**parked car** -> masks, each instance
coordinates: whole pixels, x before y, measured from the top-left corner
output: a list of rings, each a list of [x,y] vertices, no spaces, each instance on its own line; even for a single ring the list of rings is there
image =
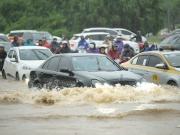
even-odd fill
[[[117,31],[119,34],[120,35],[125,39],[129,40],[136,35],[136,34],[131,31],[128,30],[123,28],[113,28],[113,30]],[[142,37],[142,41],[143,43],[148,40],[143,36]]]
[[[180,34],[180,29],[176,29],[174,30],[169,33],[163,34],[162,37],[162,41],[167,38],[168,38],[173,35]]]
[[[109,34],[110,33],[98,32],[91,32],[87,33],[83,33],[75,34],[73,36],[69,41],[71,50],[75,51],[77,49],[78,43],[80,40],[80,36],[82,36],[82,35],[86,38],[87,36],[91,36],[93,42],[95,42],[97,47],[102,44],[106,36],[108,35],[110,36],[110,40],[113,42],[114,41],[114,37]],[[131,48],[136,54],[140,52],[140,50],[138,44],[134,42],[128,41],[123,40],[124,45],[125,44],[129,44]]]
[[[180,61],[179,63],[180,57],[180,51],[163,50],[159,51],[156,51],[144,52],[137,55],[128,61],[124,63],[123,63],[120,65],[128,69],[128,71],[130,71],[140,75],[148,81],[146,82],[149,82],[157,84],[166,84],[170,85],[179,86],[180,88]]]
[[[176,50],[180,50],[180,33],[178,34],[173,35],[168,38],[167,38],[164,40],[159,44],[158,43],[158,48],[169,49],[170,48]]]
[[[37,44],[40,39],[42,40],[43,37],[46,37],[47,42],[51,44],[51,43],[53,39],[53,37],[49,32],[45,31],[36,31],[32,32],[24,32],[24,33],[20,41],[20,45],[21,43],[23,45],[26,41],[27,39],[31,39],[35,45],[36,44]]]
[[[10,49],[11,47],[12,49],[12,44],[9,40],[5,34],[1,33],[0,34],[0,45],[1,43],[4,47],[4,49],[7,53]]]
[[[9,75],[17,80],[24,80],[27,78],[29,78],[29,74],[30,70],[31,70],[37,67],[41,64],[48,58],[53,55],[51,51],[45,47],[33,46],[21,46],[19,47],[15,47],[11,48],[5,60],[3,68],[2,73],[3,78],[6,79],[7,75]]]
[[[35,87],[40,88],[44,87],[49,89],[56,88],[60,89],[65,87],[69,88],[70,87],[85,87],[83,86],[91,87],[95,87],[96,83],[102,84],[106,83],[114,86],[115,85],[119,83],[119,84],[124,85],[130,85],[134,86],[139,82],[146,82],[146,80],[140,76],[133,73],[125,70],[117,64],[114,60],[109,57],[105,55],[100,54],[78,53],[69,53],[65,54],[55,55],[54,56],[46,60],[42,65],[37,68],[32,70],[30,73],[30,79],[28,84],[29,88]]]
[[[115,37],[120,34],[116,31],[110,28],[100,27],[92,27],[94,28],[89,28],[83,29],[82,33],[96,32],[101,32],[108,33],[114,37]]]
[[[14,40],[14,37],[15,35],[18,36],[18,43],[20,41],[25,31],[26,32],[33,32],[37,30],[13,30],[11,31],[10,32],[8,35],[9,40],[12,41]]]

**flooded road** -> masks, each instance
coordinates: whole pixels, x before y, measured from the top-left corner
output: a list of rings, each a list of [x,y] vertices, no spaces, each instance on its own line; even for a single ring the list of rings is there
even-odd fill
[[[44,89],[40,91],[35,89],[28,89],[26,82],[19,82],[12,79],[4,81],[0,75],[0,135],[35,135],[39,134],[48,135],[52,134],[53,135],[120,135],[118,134],[127,135],[180,135],[180,88],[165,86],[159,86],[152,84],[142,84],[136,87],[124,86],[117,85],[115,88],[107,85],[103,86],[97,86],[97,88],[75,88],[65,89],[58,91],[54,90],[50,92]]]

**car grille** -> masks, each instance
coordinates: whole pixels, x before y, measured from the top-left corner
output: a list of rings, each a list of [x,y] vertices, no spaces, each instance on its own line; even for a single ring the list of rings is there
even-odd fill
[[[117,84],[120,84],[124,86],[125,85],[129,85],[133,86],[136,85],[136,81],[132,80],[114,80],[109,83],[114,86]]]

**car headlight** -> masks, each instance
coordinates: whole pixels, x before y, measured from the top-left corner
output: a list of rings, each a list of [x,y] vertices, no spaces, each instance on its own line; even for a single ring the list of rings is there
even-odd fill
[[[98,80],[92,80],[92,85],[95,86],[98,84],[102,85],[102,83]]]
[[[23,70],[31,70],[31,68],[25,65],[21,66],[23,67]]]

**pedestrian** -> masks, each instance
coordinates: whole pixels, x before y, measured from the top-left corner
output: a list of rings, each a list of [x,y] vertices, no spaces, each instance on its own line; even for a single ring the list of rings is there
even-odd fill
[[[130,45],[129,44],[125,44],[124,47],[124,49],[121,55],[121,63],[125,62],[129,60],[135,55],[134,52],[130,49]]]
[[[37,44],[37,46],[43,46],[43,41],[40,39]]]
[[[120,62],[120,55],[118,51],[118,45],[114,43],[112,46],[113,47],[109,50],[108,51],[107,55],[108,53],[108,57],[109,56],[113,59],[118,63]]]
[[[144,52],[156,50],[155,45],[153,43],[152,45],[146,48]]]
[[[87,53],[99,53],[99,49],[97,48],[95,43],[93,42],[92,41],[89,45],[89,48],[87,49]]]
[[[79,42],[78,41],[78,45],[77,49],[82,49],[87,50],[87,48],[89,48],[88,44],[85,39],[83,35],[81,35],[80,38],[81,38]]]
[[[88,35],[86,40],[89,45],[91,42],[93,42],[92,37],[91,35]]]
[[[46,39],[46,37],[43,37],[42,39],[43,43],[42,41],[43,46],[49,48],[50,49],[51,48],[51,44],[48,43]]]
[[[4,47],[1,43],[0,46],[0,70],[1,72],[4,64],[4,61],[7,55],[6,50],[5,52]]]
[[[107,55],[106,50],[108,49],[108,45],[106,44],[103,44],[99,45],[99,52],[100,54],[104,54]]]
[[[71,53],[71,49],[69,48],[68,43],[67,41],[62,41],[62,48],[61,48],[59,53]]]
[[[116,39],[116,41],[114,41],[114,45],[115,43],[118,47],[118,53],[121,54],[123,49],[124,45],[122,41],[121,36],[117,36]]]
[[[112,43],[109,38],[111,37],[108,35],[107,35],[104,40],[102,44],[107,44],[108,45],[108,49],[109,51],[112,47]]]
[[[20,44],[18,41],[18,36],[16,34],[14,37],[14,41],[13,39],[12,44],[13,47],[17,47],[21,45]]]
[[[25,46],[35,46],[35,45],[32,41],[31,43],[31,39],[27,39],[24,45]]]
[[[136,42],[141,42],[142,44],[142,38],[141,31],[137,31],[137,34],[131,38],[131,40],[135,38],[136,40]]]
[[[59,44],[57,41],[57,38],[53,38],[53,41],[51,43],[51,48],[50,49],[52,53],[55,53],[56,48],[60,45]]]
[[[149,43],[146,41],[145,40],[143,47],[140,51],[140,52],[144,52],[149,46]]]

